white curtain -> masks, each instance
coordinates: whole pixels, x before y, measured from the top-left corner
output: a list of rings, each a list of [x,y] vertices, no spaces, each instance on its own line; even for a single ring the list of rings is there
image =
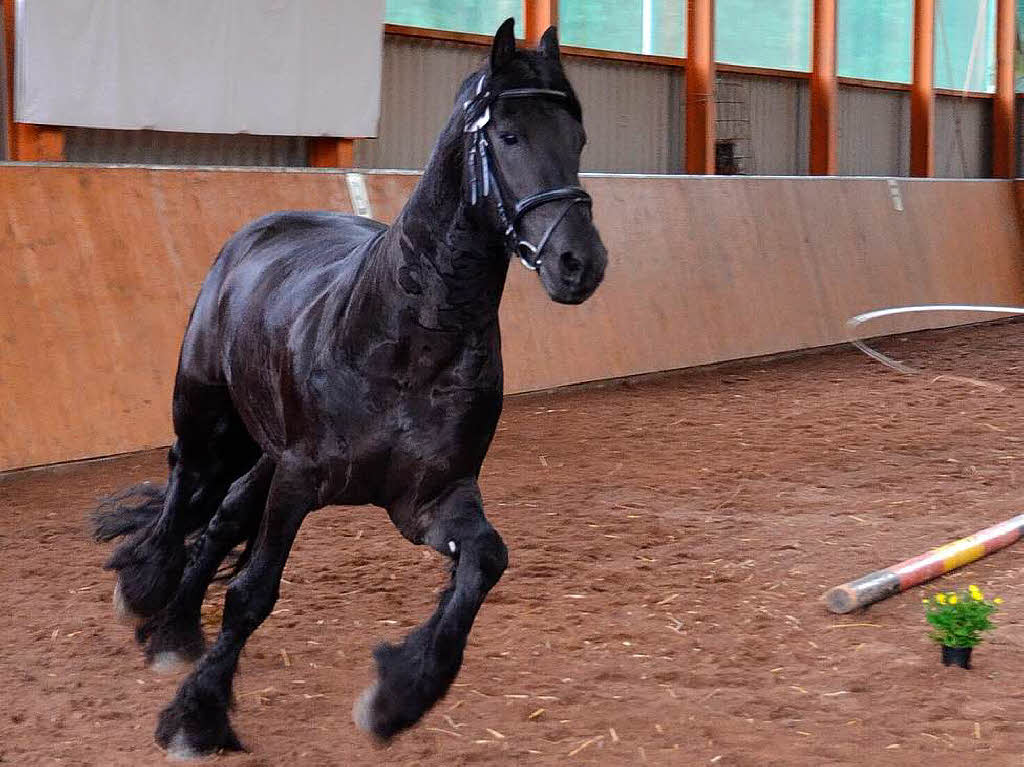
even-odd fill
[[[361,137],[376,135],[379,116],[384,0],[17,0],[15,118],[19,122],[104,128],[275,135]]]

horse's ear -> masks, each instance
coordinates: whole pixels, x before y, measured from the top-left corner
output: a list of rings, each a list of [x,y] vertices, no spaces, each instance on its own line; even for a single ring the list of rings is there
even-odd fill
[[[538,51],[546,58],[555,63],[560,63],[560,52],[557,31],[556,27],[550,26],[544,33],[539,42],[538,47]]]
[[[514,19],[510,17],[503,22],[495,34],[491,51],[491,71],[495,72],[503,68],[514,58],[516,47],[514,33]]]

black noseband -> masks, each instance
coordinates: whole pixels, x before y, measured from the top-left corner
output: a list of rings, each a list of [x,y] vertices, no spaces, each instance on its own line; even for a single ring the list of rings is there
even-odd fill
[[[475,206],[483,199],[489,197],[492,187],[496,190],[495,203],[509,254],[516,254],[528,269],[537,270],[542,262],[542,253],[551,235],[575,204],[585,204],[589,208],[593,204],[590,195],[578,185],[545,190],[529,195],[509,204],[513,199],[498,167],[484,129],[490,119],[490,105],[499,99],[537,97],[568,101],[568,94],[558,90],[535,88],[520,88],[507,90],[493,94],[483,90],[485,75],[477,83],[476,94],[464,103],[464,132],[472,136],[467,151],[466,170],[468,178],[470,204]],[[522,218],[536,208],[556,201],[566,201],[565,205],[549,226],[536,246],[526,240],[517,232]]]

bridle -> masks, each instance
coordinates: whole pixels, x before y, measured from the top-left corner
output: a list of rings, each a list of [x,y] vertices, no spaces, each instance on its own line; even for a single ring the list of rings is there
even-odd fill
[[[514,201],[502,176],[484,129],[490,120],[490,106],[499,99],[539,97],[569,102],[569,95],[563,91],[539,88],[517,88],[494,93],[484,90],[486,75],[481,75],[476,87],[475,95],[464,103],[464,133],[471,134],[466,161],[470,205],[475,206],[490,195],[493,187],[499,221],[502,227],[508,253],[517,255],[527,269],[536,271],[542,263],[542,253],[551,235],[575,204],[584,204],[589,208],[593,205],[590,195],[579,186],[568,186],[544,190]],[[548,227],[537,245],[531,243],[519,234],[518,227],[525,215],[536,208],[563,199],[566,204]]]

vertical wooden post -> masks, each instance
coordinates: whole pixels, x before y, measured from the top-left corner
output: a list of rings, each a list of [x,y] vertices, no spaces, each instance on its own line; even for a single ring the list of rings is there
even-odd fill
[[[15,0],[3,0],[4,21],[3,34],[3,43],[7,77],[5,121],[7,142],[6,157],[14,161],[63,161],[65,157],[65,136],[62,128],[55,126],[44,126],[15,122],[14,106],[15,54]]]
[[[930,177],[934,175],[934,44],[935,0],[914,0],[913,80],[911,91],[911,122],[910,175],[917,177]]]
[[[307,162],[310,167],[331,168],[350,168],[354,166],[354,140],[346,138],[314,137],[307,140]]]
[[[6,144],[3,155],[7,159],[14,159],[15,154],[13,89],[14,75],[14,26],[15,0],[3,0],[3,52],[5,64],[6,77],[5,108],[3,118],[5,122],[5,134]]]
[[[686,106],[685,113],[685,172],[692,174],[715,174],[715,74],[714,51],[714,0],[688,0],[687,11],[687,44],[685,74]]]
[[[837,91],[836,68],[836,0],[814,0],[812,38],[812,66],[810,90],[810,126],[809,171],[811,175],[834,175],[838,174],[837,155]]]
[[[997,178],[1013,178],[1016,174],[1015,141],[1015,106],[1014,59],[1016,36],[1016,0],[998,0],[997,7],[996,42],[996,91],[993,103],[993,166],[992,175]]]
[[[524,36],[527,43],[532,46],[536,46],[544,32],[551,26],[558,26],[558,0],[524,0],[523,5],[524,25],[525,29]]]

